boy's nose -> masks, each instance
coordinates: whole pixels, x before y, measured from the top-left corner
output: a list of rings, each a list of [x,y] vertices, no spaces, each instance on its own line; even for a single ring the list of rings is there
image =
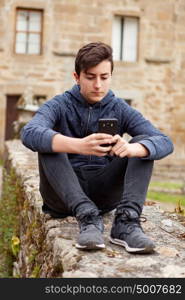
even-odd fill
[[[95,86],[96,88],[100,88],[101,86],[101,80],[97,78],[95,81]]]

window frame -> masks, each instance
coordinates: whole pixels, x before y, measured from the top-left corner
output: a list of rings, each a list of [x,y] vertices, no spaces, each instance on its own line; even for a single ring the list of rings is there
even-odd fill
[[[118,14],[116,12],[113,16],[113,22],[115,17],[119,17],[120,19],[120,46],[119,53],[120,51],[119,59],[114,59],[115,62],[120,62],[128,64],[133,64],[138,63],[139,59],[139,53],[140,45],[139,47],[140,39],[140,17],[139,15],[125,14]],[[136,60],[134,61],[129,61],[123,60],[123,36],[124,26],[124,22],[126,18],[130,18],[138,20],[137,21],[137,37],[136,54]],[[113,23],[112,24],[112,47],[113,45]],[[114,47],[113,50],[114,52]]]
[[[123,98],[128,105],[131,106],[132,106],[133,100],[134,99],[128,98]]]
[[[23,7],[16,7],[15,23],[14,38],[14,54],[19,55],[37,56],[41,56],[43,53],[43,27],[44,13],[44,9],[31,8]],[[34,12],[39,12],[41,17],[41,24],[40,22],[41,27],[40,32],[30,31],[17,30],[17,26],[18,14],[19,11]],[[39,53],[28,53],[28,47],[26,48],[26,52],[24,53],[17,53],[16,50],[16,41],[17,33],[26,33],[26,36],[28,36],[28,34],[33,33],[33,34],[36,33],[40,36],[40,49]],[[28,46],[28,43],[27,44]]]

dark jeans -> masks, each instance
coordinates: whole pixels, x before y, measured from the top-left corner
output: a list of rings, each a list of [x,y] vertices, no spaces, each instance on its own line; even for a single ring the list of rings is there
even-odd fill
[[[39,153],[40,188],[40,192],[44,200],[43,211],[50,214],[54,217],[65,217],[70,215],[74,216],[77,208],[82,205],[92,207],[96,207],[103,213],[107,212],[114,209],[119,205],[126,208],[132,208],[141,214],[148,188],[153,168],[153,161],[149,160],[143,160],[140,158],[121,158],[115,157],[106,167],[92,167],[88,166],[75,168],[72,167],[67,154],[63,153],[53,153],[49,154],[45,153]],[[136,142],[143,137],[139,136],[132,139],[131,142]]]

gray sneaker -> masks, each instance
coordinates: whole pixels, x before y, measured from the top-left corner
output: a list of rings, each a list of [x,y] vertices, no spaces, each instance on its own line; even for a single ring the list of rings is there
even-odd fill
[[[96,212],[98,211],[92,211],[87,214],[78,216],[77,215],[77,220],[79,224],[80,229],[80,233],[77,240],[76,247],[76,248],[84,250],[90,250],[101,249],[105,248],[105,246],[102,233],[104,228],[103,224],[103,220],[101,216]]]
[[[154,242],[147,237],[141,227],[139,218],[138,213],[131,209],[119,209],[116,213],[115,217],[111,231],[110,242],[125,247],[126,251],[130,253],[152,253],[154,250],[155,246]]]

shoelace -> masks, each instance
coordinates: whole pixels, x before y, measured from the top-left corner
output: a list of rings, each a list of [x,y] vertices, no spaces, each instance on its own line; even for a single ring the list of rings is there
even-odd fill
[[[92,215],[86,215],[82,217],[81,220],[81,226],[80,226],[83,231],[87,229],[87,225],[91,225],[91,224],[95,225],[99,230],[100,228],[99,224],[100,222],[100,216]]]
[[[133,218],[129,216],[131,215],[126,211],[123,212],[125,213],[117,213],[118,219],[119,221],[117,222],[121,222],[120,221],[124,223],[124,228],[126,232],[124,233],[129,233],[133,231],[134,230],[136,229],[134,228],[140,228],[143,232],[143,230],[140,223],[142,222],[146,222],[147,220],[148,219],[144,216],[137,217]]]

